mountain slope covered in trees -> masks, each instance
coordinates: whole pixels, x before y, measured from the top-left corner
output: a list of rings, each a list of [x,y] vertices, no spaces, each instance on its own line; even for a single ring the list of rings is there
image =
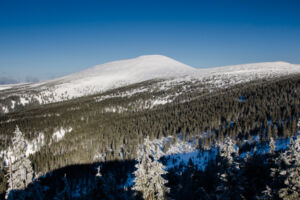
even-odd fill
[[[272,62],[258,63],[212,68],[206,68],[196,69],[170,58],[159,55],[149,55],[147,56],[142,56],[132,59],[118,61],[102,64],[74,74],[48,81],[44,81],[36,83],[9,85],[0,86],[0,114],[23,110],[26,107],[33,107],[45,104],[64,101],[80,97],[104,92],[113,89],[147,81],[156,80],[155,89],[163,92],[173,87],[173,85],[201,83],[213,87],[224,88],[235,84],[248,82],[257,79],[278,77],[291,74],[300,73],[300,66],[284,62]],[[147,87],[122,94],[126,96],[152,89]],[[164,97],[155,102],[157,104],[173,101],[173,95],[168,98]]]
[[[300,76],[298,66],[280,62],[235,66],[201,71],[201,79],[198,71],[193,76],[189,73],[195,69],[179,64],[178,70],[172,78],[159,77],[99,92],[65,101],[43,104],[34,104],[23,107],[15,103],[16,110],[0,115],[1,171],[0,192],[4,198],[6,191],[15,189],[10,182],[8,166],[15,166],[10,158],[21,158],[26,160],[26,170],[32,167],[31,184],[26,183],[16,194],[32,199],[90,199],[102,197],[104,199],[134,199],[138,198],[163,199],[180,199],[187,197],[194,199],[291,199],[298,195],[299,181],[293,179],[291,174],[299,173],[297,158],[299,138],[297,140],[300,103]],[[149,165],[156,169],[151,176],[161,185],[152,185],[153,190],[160,188],[157,192],[144,194],[142,186],[134,186],[134,183],[145,183],[136,179],[141,172],[153,172],[146,169],[142,160],[147,160]],[[8,98],[2,98],[2,102],[10,104],[18,99],[16,90],[27,93],[25,89],[4,89],[1,94],[8,94]],[[15,134],[22,132],[22,155],[16,156],[13,150]],[[182,76],[180,69],[187,69],[188,73]],[[146,157],[140,157],[140,152],[145,152]],[[151,178],[145,182],[152,183]],[[258,184],[252,188],[253,182]],[[145,143],[147,136],[150,140]],[[40,194],[39,198],[33,194]],[[144,166],[138,171],[139,166]]]

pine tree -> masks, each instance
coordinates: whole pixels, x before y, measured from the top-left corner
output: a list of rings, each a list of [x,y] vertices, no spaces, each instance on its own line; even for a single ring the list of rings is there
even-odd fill
[[[26,150],[26,146],[27,144],[23,135],[17,125],[16,128],[14,132],[14,136],[12,137],[11,142],[12,143],[8,151],[11,152],[10,158],[8,160],[8,175],[7,173],[8,181],[8,188],[6,194],[6,199],[16,199],[16,194],[15,194],[17,190],[22,190],[26,188],[28,184],[32,182],[33,176],[33,171],[30,160],[27,158],[25,154]],[[19,191],[17,195],[21,195]]]
[[[135,185],[134,185],[133,189],[142,193],[144,199],[147,200],[155,200],[153,199],[159,200],[166,199],[166,194],[170,190],[164,185],[168,182],[161,176],[167,173],[164,169],[166,167],[158,161],[162,152],[160,148],[150,142],[149,137],[146,137],[143,145],[139,146],[137,154],[137,162],[136,166],[137,170],[134,173],[136,177],[134,181]]]

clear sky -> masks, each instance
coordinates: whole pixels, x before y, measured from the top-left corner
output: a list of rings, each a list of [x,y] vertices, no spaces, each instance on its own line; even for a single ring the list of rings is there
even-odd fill
[[[171,0],[141,0],[137,1],[123,0],[118,1],[112,0],[71,0],[67,1],[61,0],[0,0],[0,78],[5,77],[24,80],[36,78],[41,79],[47,79],[79,71],[95,65],[115,60],[131,58],[147,54],[162,54],[170,57],[195,67],[210,67],[254,62],[273,61],[284,61],[300,64],[300,1],[284,0],[280,1],[274,0],[241,0],[237,1],[225,0],[221,1]]]

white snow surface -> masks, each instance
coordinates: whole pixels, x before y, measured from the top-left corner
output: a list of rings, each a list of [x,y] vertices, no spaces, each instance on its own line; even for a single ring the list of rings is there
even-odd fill
[[[237,65],[218,67],[213,68],[199,69],[202,71],[206,73],[211,75],[220,74],[228,75],[233,74],[238,75],[249,74],[255,74],[259,75],[268,74],[276,75],[287,74],[299,73],[300,71],[300,65],[288,63],[288,62],[279,61],[277,62],[270,62],[254,63]]]
[[[41,147],[45,144],[45,137],[43,133],[39,133],[38,137],[33,140],[34,141],[28,142],[27,141],[26,157],[39,151]]]
[[[37,101],[41,104],[56,102],[97,93],[124,86],[149,80],[160,79],[164,80],[160,90],[166,89],[168,84],[178,84],[186,82],[192,82],[196,80],[203,81],[218,87],[227,87],[234,84],[251,81],[260,78],[269,78],[292,74],[300,73],[300,65],[293,64],[285,62],[272,62],[256,63],[230,66],[210,68],[203,68],[197,69],[179,62],[173,59],[160,55],[147,55],[131,59],[112,62],[98,65],[86,70],[73,74],[52,80],[48,81],[44,81],[37,83],[8,85],[0,86],[0,97],[2,92],[6,92],[8,88],[15,92],[26,91],[26,96],[20,96],[20,104],[25,105],[33,101]],[[136,93],[143,92],[148,89],[137,89],[127,93],[121,94],[120,96],[132,95]],[[170,102],[167,100],[158,100],[153,102],[154,105],[164,104]],[[109,96],[95,100],[100,101],[110,97]],[[33,90],[33,95],[27,92]],[[12,93],[8,95],[16,95],[13,91]]]
[[[2,109],[4,113],[8,113],[9,111],[9,109],[5,106],[3,106]]]
[[[230,66],[211,68],[197,69],[184,64],[167,57],[159,55],[151,55],[147,56],[141,56],[137,58],[108,63],[96,66],[92,68],[69,76],[68,76],[55,80],[63,83],[56,88],[56,93],[61,95],[67,92],[70,98],[80,96],[84,93],[95,93],[123,86],[148,80],[163,78],[165,79],[170,78],[191,81],[191,79],[202,79],[215,77],[219,80],[212,80],[217,84],[223,84],[221,79],[232,79],[236,83],[254,80],[253,79],[274,76],[272,77],[297,73],[300,73],[300,65],[297,65],[284,62],[274,62],[256,63],[240,65]]]
[[[66,133],[68,133],[72,131],[72,128],[64,129],[62,126],[61,128],[53,133],[52,138],[55,142],[57,142],[61,140],[62,140]]]
[[[178,77],[195,73],[198,70],[189,66],[164,56],[158,55],[153,55],[149,56],[141,56],[137,58],[112,62],[96,66],[86,70],[48,82],[55,84],[61,83],[55,86],[55,93],[62,95],[67,92],[68,97],[71,98],[81,96],[86,93],[93,93],[100,92],[119,87],[148,80],[160,78]]]
[[[29,100],[27,98],[21,97],[20,98],[20,102],[23,106],[29,103]]]
[[[12,103],[11,108],[12,109],[16,108],[15,107],[16,101],[12,100],[11,103]]]
[[[0,85],[0,90],[10,89],[13,85]]]
[[[166,152],[162,152],[158,157],[165,157],[166,161],[167,161],[166,165],[166,169],[168,170],[175,167],[182,165],[184,169],[188,166],[190,160],[200,170],[205,170],[206,166],[208,165],[209,161],[214,160],[218,154],[218,146],[220,147],[225,144],[220,143],[213,145],[206,149],[200,150],[196,148],[196,144],[194,140],[188,142],[183,140],[178,136],[176,143],[171,143]],[[246,140],[243,142],[242,146],[247,143],[250,144],[254,142],[255,144],[257,154],[266,154],[270,152],[269,143],[258,143],[259,139],[259,135],[258,137],[254,137],[254,141],[250,142]],[[276,147],[276,151],[286,150],[289,146],[291,138],[285,139],[287,138],[279,138],[275,140]],[[156,145],[163,149],[165,145],[169,143],[175,137],[171,136],[166,137],[162,137],[161,139],[157,139],[150,141],[151,144]],[[254,156],[254,150],[253,148],[248,151],[241,153],[239,157],[244,158],[248,155]],[[238,148],[236,145],[235,149],[238,153]],[[152,149],[153,152],[156,153],[155,149]]]

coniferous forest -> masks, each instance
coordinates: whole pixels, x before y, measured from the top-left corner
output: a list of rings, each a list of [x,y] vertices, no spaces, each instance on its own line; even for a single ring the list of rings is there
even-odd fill
[[[14,199],[300,199],[300,140],[299,136],[300,80],[299,74],[270,79],[260,79],[247,83],[238,84],[228,87],[206,89],[211,86],[195,83],[189,85],[190,90],[185,90],[181,87],[174,87],[170,90],[139,93],[130,96],[113,98],[95,101],[103,96],[115,94],[145,85],[150,86],[157,81],[148,81],[108,91],[104,93],[46,105],[31,105],[11,113],[0,115],[1,153],[8,149],[10,153],[8,157],[3,156],[0,178],[0,188],[1,198]],[[172,94],[176,91],[182,91],[173,102],[151,108],[141,108],[146,100],[157,96]],[[170,153],[179,144],[191,145],[194,149],[189,151]],[[35,153],[26,155],[28,141],[37,149]],[[52,134],[64,132],[64,138]],[[110,112],[107,108],[115,108],[118,112]],[[206,160],[199,164],[206,154]],[[192,152],[195,156],[191,157]]]
[[[234,0],[227,1],[189,0],[84,0],[0,0],[0,200],[300,200],[300,0]]]

